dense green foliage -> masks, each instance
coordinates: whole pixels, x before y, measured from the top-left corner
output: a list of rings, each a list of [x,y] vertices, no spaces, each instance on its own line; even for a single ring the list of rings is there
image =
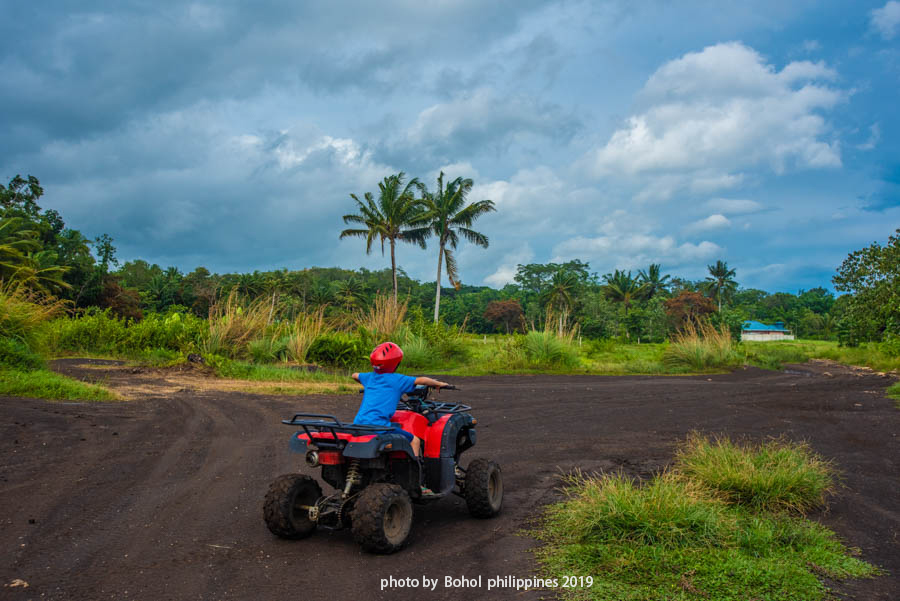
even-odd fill
[[[409,363],[424,366],[440,360],[461,362],[467,351],[449,331],[482,334],[555,330],[557,338],[605,340],[659,344],[671,339],[689,323],[707,319],[719,330],[725,326],[737,342],[743,320],[782,321],[801,339],[839,340],[845,345],[880,343],[879,354],[900,356],[900,235],[850,254],[833,280],[838,290],[850,293],[838,298],[822,287],[791,294],[739,288],[736,270],[721,260],[709,266],[709,277],[693,281],[664,273],[659,263],[636,272],[616,270],[601,276],[582,261],[519,265],[512,282],[501,289],[461,284],[451,259],[455,241],[460,236],[480,245],[488,238],[469,228],[476,217],[494,208],[489,200],[465,204],[471,180],[440,181],[433,192],[399,174],[381,181],[377,197],[369,194],[358,200],[359,213],[346,218],[358,228],[343,234],[365,236],[368,249],[375,243],[397,240],[422,244],[436,235],[443,266],[451,272],[453,288],[410,279],[401,268],[376,271],[318,267],[247,273],[214,274],[202,266],[188,273],[137,260],[118,265],[112,238],[104,234],[92,240],[66,227],[59,213],[39,207],[44,192],[37,179],[16,177],[0,190],[0,279],[22,281],[32,290],[50,292],[76,310],[88,309],[84,323],[57,326],[52,338],[54,349],[116,353],[145,351],[153,346],[171,353],[194,349],[259,361],[290,359],[301,363],[309,344],[276,327],[321,309],[328,323],[367,344],[375,342],[353,332],[356,316],[372,307],[376,295],[394,289],[395,276],[399,298],[406,301],[411,316],[430,314],[440,298],[440,330],[424,330],[420,318],[403,336],[417,358]],[[267,309],[262,327],[237,345],[222,339],[222,329],[207,331],[193,316],[205,318],[233,292],[246,303],[255,298]],[[670,361],[696,369],[732,365],[735,357],[673,359],[677,351],[669,351]],[[538,346],[533,335],[531,343],[517,342],[509,346],[517,361],[549,354],[524,351]],[[323,352],[329,364],[349,364],[332,351]],[[769,361],[759,353],[745,353],[754,361]],[[151,323],[135,329],[145,314]],[[422,343],[432,348],[417,352]]]
[[[867,340],[882,340],[895,345],[900,353],[900,229],[898,229],[885,246],[875,243],[866,248],[852,252],[842,264],[833,280],[836,290],[850,293],[841,299],[845,305],[842,317],[837,324],[839,339],[845,344],[854,345]]]
[[[641,484],[618,473],[589,478],[578,474],[568,479],[568,500],[550,507],[538,536],[547,543],[538,554],[548,578],[576,574],[593,576],[592,588],[560,589],[574,598],[599,600],[714,599],[726,601],[797,599],[807,601],[826,599],[827,589],[821,578],[839,579],[875,575],[878,569],[852,556],[829,529],[795,515],[765,511],[769,506],[801,509],[820,502],[820,484],[831,488],[831,474],[825,462],[801,445],[770,443],[758,447],[735,445],[725,440],[711,441],[695,436],[682,447],[677,464],[689,470],[664,472]],[[811,473],[821,477],[812,488],[785,484],[806,483]],[[767,467],[777,470],[778,476],[767,480],[759,469]],[[716,478],[716,469],[726,471],[730,479]],[[797,494],[808,503],[797,503]]]

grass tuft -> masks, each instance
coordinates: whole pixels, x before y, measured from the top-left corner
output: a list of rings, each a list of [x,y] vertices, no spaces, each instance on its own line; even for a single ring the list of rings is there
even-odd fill
[[[379,293],[375,297],[372,305],[368,311],[358,313],[355,318],[357,325],[368,333],[376,343],[384,342],[394,337],[404,320],[408,307],[408,300],[401,303],[389,295]]]
[[[833,489],[835,472],[831,464],[812,452],[808,445],[780,440],[772,440],[756,445],[739,445],[726,438],[709,439],[693,433],[677,451],[675,466],[681,472],[719,493],[730,502],[744,505],[755,510],[805,512],[825,504],[825,495]]]
[[[558,589],[564,598],[604,601],[648,601],[661,599],[743,601],[748,599],[822,601],[830,593],[821,579],[863,578],[881,573],[878,569],[857,558],[825,527],[789,513],[758,510],[749,504],[731,503],[729,494],[688,473],[674,470],[657,475],[642,484],[619,474],[588,477],[578,474],[567,479],[566,500],[548,508],[540,530],[535,533],[545,544],[537,552],[545,577],[561,580],[568,575],[593,575],[591,588]],[[760,447],[730,445],[721,440],[709,444],[695,435],[682,448],[680,458],[725,456],[755,475],[757,464],[774,466],[777,471],[794,462],[775,458],[783,448],[788,456],[806,463],[804,471],[818,471],[822,461],[796,445],[773,443]],[[783,488],[776,478],[769,493],[760,494],[765,499],[779,498]],[[766,486],[760,479],[755,492]],[[703,462],[712,466],[716,460]]]
[[[729,520],[724,503],[709,494],[707,489],[692,481],[668,472],[654,478],[643,486],[623,474],[605,474],[598,477],[587,477],[580,473],[567,477],[566,490],[570,496],[569,501],[552,509],[550,519],[556,529],[570,534],[573,542],[627,542],[668,547],[686,544],[716,544]]]
[[[307,354],[314,341],[322,334],[327,333],[331,330],[326,324],[324,316],[325,307],[321,307],[298,317],[290,324],[286,347],[287,354],[292,361],[301,364],[307,362]]]
[[[727,327],[723,326],[718,330],[708,322],[703,321],[696,325],[690,321],[683,329],[672,336],[671,341],[663,356],[663,362],[670,367],[684,367],[700,372],[712,369],[723,369],[738,366],[741,362],[740,356],[736,351],[730,332]]]

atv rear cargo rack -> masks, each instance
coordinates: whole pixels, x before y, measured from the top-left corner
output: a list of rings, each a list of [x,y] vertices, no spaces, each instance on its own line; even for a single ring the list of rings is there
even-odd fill
[[[355,435],[376,434],[392,431],[393,426],[364,425],[341,422],[336,416],[327,414],[297,413],[289,420],[281,420],[284,425],[300,426],[308,437],[313,440],[312,432],[329,432],[337,443],[341,442],[336,432],[350,433]],[[303,418],[321,418],[319,419],[301,419]]]

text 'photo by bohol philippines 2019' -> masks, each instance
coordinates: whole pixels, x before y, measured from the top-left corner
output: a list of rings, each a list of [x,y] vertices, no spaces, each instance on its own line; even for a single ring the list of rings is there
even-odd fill
[[[115,2],[7,2],[0,28],[0,590],[9,601],[378,599],[394,601],[895,601],[900,598],[900,35],[900,0],[753,2],[566,0]]]

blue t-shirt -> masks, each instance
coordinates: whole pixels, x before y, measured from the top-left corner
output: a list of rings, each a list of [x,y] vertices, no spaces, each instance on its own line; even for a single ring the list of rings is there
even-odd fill
[[[403,394],[413,391],[415,387],[415,378],[397,373],[380,373],[368,372],[359,374],[359,381],[364,387],[363,399],[358,412],[354,419],[354,424],[386,425],[391,426],[390,418],[396,410],[398,402]]]

